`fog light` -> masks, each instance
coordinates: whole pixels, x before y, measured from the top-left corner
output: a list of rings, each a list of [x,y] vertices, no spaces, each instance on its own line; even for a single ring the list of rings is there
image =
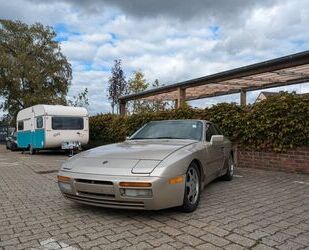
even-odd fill
[[[150,189],[120,189],[120,193],[124,196],[129,197],[133,197],[148,198],[152,197],[152,190]]]
[[[72,188],[70,184],[71,183],[58,182],[59,187],[62,192],[66,193],[70,193],[72,192]]]
[[[119,186],[124,187],[151,187],[152,185],[152,183],[144,182],[121,182],[120,181]]]

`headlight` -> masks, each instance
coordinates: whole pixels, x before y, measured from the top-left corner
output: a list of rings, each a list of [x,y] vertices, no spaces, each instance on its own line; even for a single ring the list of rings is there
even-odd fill
[[[72,188],[70,183],[58,182],[59,187],[62,192],[66,193],[70,193],[72,192]]]
[[[67,160],[67,162],[63,163],[61,167],[61,169],[66,170],[71,170],[73,165],[68,162],[71,160]],[[72,159],[74,157],[73,155]]]
[[[147,198],[151,198],[152,196],[152,190],[150,189],[120,189],[120,192],[122,196],[131,197]]]

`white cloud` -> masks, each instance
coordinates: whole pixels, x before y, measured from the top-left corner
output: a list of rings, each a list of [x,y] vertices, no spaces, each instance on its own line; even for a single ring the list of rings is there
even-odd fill
[[[142,4],[140,0],[120,1],[71,1],[67,0],[33,1],[22,0],[10,1],[1,0],[0,18],[19,19],[28,23],[39,22],[56,27],[60,24],[66,28],[61,31],[61,37],[66,38],[61,43],[63,53],[67,56],[73,67],[73,81],[69,95],[73,95],[88,86],[92,112],[106,112],[110,111],[106,90],[109,73],[114,59],[121,59],[128,78],[133,70],[141,69],[150,82],[157,78],[162,83],[167,84],[209,74],[308,49],[309,35],[307,28],[309,21],[309,4],[307,0],[283,1],[270,0],[258,1],[239,0],[227,5],[225,0],[209,1],[195,0],[191,1],[173,0],[169,1],[152,0]],[[308,91],[307,85],[302,85],[304,89]]]

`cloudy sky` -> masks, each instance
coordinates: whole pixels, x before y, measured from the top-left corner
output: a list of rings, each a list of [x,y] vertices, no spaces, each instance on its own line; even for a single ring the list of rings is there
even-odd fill
[[[167,84],[202,76],[245,65],[309,49],[309,0],[261,0],[257,1],[245,0],[189,0],[91,0],[87,1],[79,0],[72,1],[68,0],[0,0],[0,18],[21,20],[29,24],[37,22],[52,26],[58,34],[57,39],[61,44],[62,50],[72,64],[73,72],[73,79],[70,91],[71,96],[75,94],[86,87],[89,89],[90,109],[92,114],[99,112],[110,112],[110,107],[106,94],[107,82],[114,59],[122,59],[124,69],[128,79],[134,70],[141,69],[145,74],[146,78],[150,82],[157,78],[162,83]],[[192,103],[196,106],[203,106],[225,100],[232,101],[238,101],[238,95],[233,95],[228,98],[214,98]],[[303,92],[309,92],[309,83],[281,89],[292,91]],[[249,95],[249,101],[253,101],[258,93],[254,92]]]

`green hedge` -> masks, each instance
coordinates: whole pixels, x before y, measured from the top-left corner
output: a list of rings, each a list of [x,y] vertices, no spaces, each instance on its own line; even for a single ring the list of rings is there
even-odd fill
[[[269,150],[280,151],[298,146],[309,145],[309,99],[308,95],[301,95],[282,93],[279,95],[270,97],[265,100],[255,104],[244,107],[234,104],[221,103],[210,108],[200,109],[185,108],[173,110],[151,113],[141,113],[123,117],[117,115],[105,114],[96,115],[90,118],[90,140],[93,145],[99,145],[117,142],[124,140],[126,136],[130,135],[140,127],[146,123],[153,120],[176,119],[205,119],[216,123],[229,138],[234,142],[239,144],[244,147],[260,150]]]

